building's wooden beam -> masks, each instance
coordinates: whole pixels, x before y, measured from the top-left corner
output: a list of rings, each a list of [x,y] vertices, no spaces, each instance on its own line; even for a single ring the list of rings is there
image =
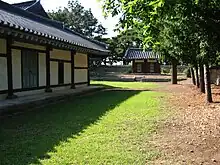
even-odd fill
[[[30,48],[18,46],[13,46],[12,44],[11,48],[14,49],[21,50],[25,50],[36,51],[40,53],[46,53],[46,50],[37,49],[33,48]]]
[[[0,57],[7,57],[7,55],[3,53],[0,53]]]
[[[7,69],[8,85],[8,94],[7,99],[11,99],[18,98],[16,97],[18,96],[14,95],[13,90],[13,77],[12,62],[12,48],[11,50],[12,41],[11,37],[8,36],[6,40],[7,44],[6,43],[7,54],[6,52],[7,56]]]
[[[52,92],[50,80],[50,53],[51,49],[48,45],[46,48],[46,87],[45,92]]]
[[[75,73],[75,65],[74,62],[75,64],[74,57],[76,53],[75,49],[74,51],[73,49],[71,52],[71,89],[75,89],[75,77],[74,79]]]
[[[88,53],[87,55],[87,65],[88,67],[87,72],[87,76],[88,86],[90,86],[90,69],[89,65],[90,61],[90,57]]]
[[[50,58],[50,61],[58,62],[71,63],[71,60],[66,60],[60,59]]]

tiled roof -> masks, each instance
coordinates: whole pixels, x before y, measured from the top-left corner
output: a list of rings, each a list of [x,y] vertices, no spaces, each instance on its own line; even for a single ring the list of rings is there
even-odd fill
[[[33,13],[44,17],[49,18],[48,14],[46,12],[42,6],[40,2],[40,0],[33,0],[31,1],[26,1],[26,2],[11,4],[14,6],[18,7],[22,9]]]
[[[129,48],[126,52],[124,56],[125,59],[131,59],[129,60],[138,59],[158,59],[160,58],[159,54],[152,51],[143,51],[143,49],[137,48]]]
[[[68,29],[64,27],[62,23],[57,21],[51,20],[37,15],[32,13],[13,6],[4,2],[0,1],[0,28],[5,27],[12,28],[16,30],[35,35],[48,38],[48,39],[60,41],[65,43],[100,52],[107,54],[109,53],[109,51],[101,45],[98,44],[94,41],[88,38]]]

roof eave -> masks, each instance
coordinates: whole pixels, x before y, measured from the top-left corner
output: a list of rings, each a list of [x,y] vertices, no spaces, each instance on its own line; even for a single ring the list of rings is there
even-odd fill
[[[30,37],[33,41],[40,39],[38,40],[43,40],[44,42],[38,44],[44,45],[46,45],[45,46],[49,44],[49,45],[53,44],[52,45],[56,43],[58,46],[59,47],[63,49],[63,48],[67,49],[72,50],[72,49],[77,50],[81,52],[89,53],[99,55],[104,55],[108,56],[110,52],[111,51],[105,50],[107,51],[98,50],[85,47],[80,46],[76,44],[72,44],[68,42],[57,40],[55,40],[50,37],[51,38],[44,36],[36,35],[36,34],[19,30],[16,29],[16,30],[10,27],[0,26],[0,34],[8,36],[13,36],[17,38],[19,38],[19,37],[28,42],[30,41]]]

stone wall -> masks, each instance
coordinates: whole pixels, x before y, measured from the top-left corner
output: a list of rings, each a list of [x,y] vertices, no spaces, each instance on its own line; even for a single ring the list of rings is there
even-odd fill
[[[220,85],[219,81],[220,79],[220,68],[211,68],[210,71],[210,75],[211,83],[218,85]]]

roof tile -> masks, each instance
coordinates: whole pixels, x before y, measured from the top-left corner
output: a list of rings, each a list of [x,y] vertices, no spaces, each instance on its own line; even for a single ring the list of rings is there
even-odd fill
[[[101,45],[98,44],[90,39],[66,28],[62,26],[62,23],[38,16],[34,14],[29,12],[13,6],[4,2],[0,1],[0,29],[2,23],[6,26],[12,26],[12,28],[18,28],[26,32],[31,32],[36,33],[37,31],[37,35],[41,34],[41,35],[46,37],[55,38],[56,40],[60,39],[65,42],[69,43],[93,50],[105,53],[108,53],[109,51]]]
[[[158,59],[160,58],[159,54],[152,51],[143,51],[143,49],[137,48],[129,48],[126,52],[124,58],[127,59],[131,60],[136,59],[156,59],[154,58]]]

